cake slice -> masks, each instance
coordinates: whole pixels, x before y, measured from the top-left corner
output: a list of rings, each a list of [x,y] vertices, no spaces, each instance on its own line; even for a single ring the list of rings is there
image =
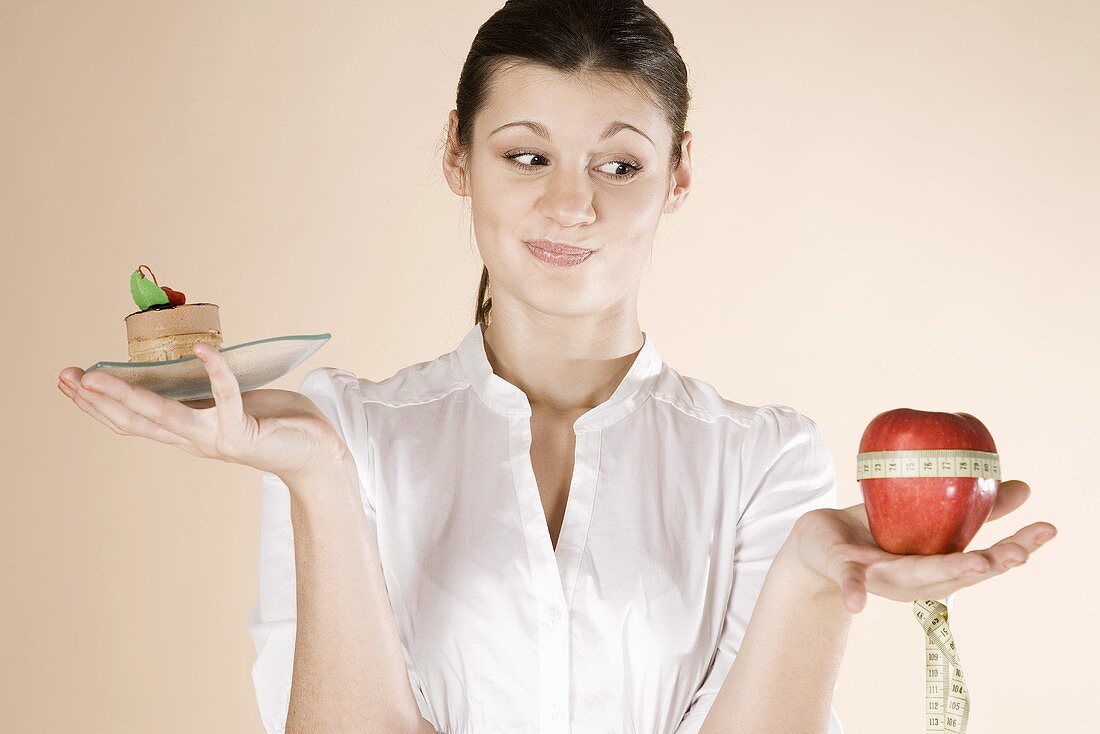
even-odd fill
[[[217,304],[207,303],[186,304],[184,294],[157,284],[153,273],[153,282],[148,281],[140,270],[149,266],[141,265],[131,276],[131,292],[140,310],[125,317],[130,362],[172,360],[194,355],[194,344],[204,342],[218,349],[222,344],[219,310]]]

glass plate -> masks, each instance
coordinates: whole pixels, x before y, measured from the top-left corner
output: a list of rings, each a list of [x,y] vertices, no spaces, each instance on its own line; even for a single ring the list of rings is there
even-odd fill
[[[244,343],[220,349],[237,379],[242,393],[267,384],[287,374],[305,361],[331,338],[331,333],[310,335],[295,335],[275,337]],[[179,359],[159,361],[129,362],[100,361],[85,369],[86,373],[99,370],[117,377],[133,385],[144,387],[162,396],[182,401],[198,400],[212,398],[211,386],[204,366],[193,354]]]

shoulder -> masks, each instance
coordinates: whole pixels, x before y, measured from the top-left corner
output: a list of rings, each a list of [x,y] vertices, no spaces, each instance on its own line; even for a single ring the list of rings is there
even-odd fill
[[[809,416],[787,404],[775,402],[760,405],[744,403],[725,397],[710,383],[702,379],[682,375],[666,365],[651,395],[658,405],[667,409],[678,417],[696,424],[727,450],[737,452],[744,467],[754,467],[764,472],[778,461],[796,464],[808,461],[822,461],[829,454],[818,424]]]
[[[469,387],[469,383],[452,362],[454,355],[449,353],[430,360],[412,364],[383,379],[377,380],[361,377],[350,371],[333,367],[321,367],[311,370],[304,376],[299,391],[312,397],[317,395],[359,406],[403,407],[431,402],[446,396],[455,391]]]
[[[777,403],[772,403],[756,407],[752,424],[746,436],[744,449],[749,456],[763,461],[769,465],[785,454],[803,458],[828,453],[818,424],[808,416],[788,405]]]
[[[319,367],[308,371],[301,380],[297,391],[312,400],[347,441],[351,434],[358,429],[362,421],[361,400],[358,380],[352,372],[332,367]]]
[[[353,372],[333,367],[319,367],[311,370],[306,373],[299,384],[298,391],[312,398],[315,396],[344,399],[358,390],[357,379]]]
[[[712,384],[699,378],[683,375],[666,365],[654,388],[651,397],[685,415],[703,422],[728,425],[736,431],[744,434],[753,433],[775,436],[799,433],[816,428],[816,423],[811,419],[791,406],[780,403],[757,405],[742,403],[723,396]]]
[[[713,385],[701,379],[683,375],[666,364],[653,388],[651,398],[686,416],[701,422],[713,424],[727,424],[731,427],[747,428],[751,423],[755,408],[723,397]]]

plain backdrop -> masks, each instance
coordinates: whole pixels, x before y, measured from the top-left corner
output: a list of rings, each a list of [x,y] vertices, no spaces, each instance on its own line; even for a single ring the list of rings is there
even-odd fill
[[[334,338],[304,365],[271,386],[295,390],[307,369],[333,365],[375,380],[453,349],[471,325],[480,264],[464,204],[443,182],[439,146],[461,66],[478,27],[500,1],[365,2],[0,0],[0,222],[4,349],[0,545],[0,728],[5,732],[261,732],[249,674],[255,654],[245,624],[257,594],[260,476],[249,467],[199,459],[156,441],[120,437],[81,411],[54,387],[61,368],[127,358],[123,317],[134,310],[128,276],[142,263],[190,300],[220,304],[225,346],[278,335],[330,332]],[[897,407],[974,413],[994,434],[1005,477],[1026,480],[1034,494],[1020,510],[982,529],[969,548],[984,548],[1037,519],[1054,523],[1061,534],[1022,567],[960,593],[950,619],[972,695],[969,734],[1095,731],[1099,596],[1096,570],[1100,238],[1100,3],[991,0],[720,2],[652,1],[674,34],[692,76],[695,186],[684,210],[663,220],[641,295],[640,322],[670,365],[744,404],[785,403],[818,421],[836,458],[842,506],[861,501],[853,462],[864,425],[881,411]],[[873,597],[853,623],[835,702],[848,734],[923,733],[923,637],[909,605]]]

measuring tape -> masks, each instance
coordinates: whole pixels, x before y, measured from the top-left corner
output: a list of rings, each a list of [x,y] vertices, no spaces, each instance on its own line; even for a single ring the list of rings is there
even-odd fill
[[[938,601],[918,599],[914,603],[912,612],[925,630],[926,638],[925,650],[926,660],[926,730],[928,734],[950,732],[956,734],[965,734],[969,713],[970,701],[954,640],[948,625],[948,606]],[[945,599],[948,605],[953,602],[954,594]]]
[[[933,449],[865,452],[857,454],[857,480],[877,478],[924,477],[984,477],[1000,479],[999,457],[997,453],[969,450]]]

